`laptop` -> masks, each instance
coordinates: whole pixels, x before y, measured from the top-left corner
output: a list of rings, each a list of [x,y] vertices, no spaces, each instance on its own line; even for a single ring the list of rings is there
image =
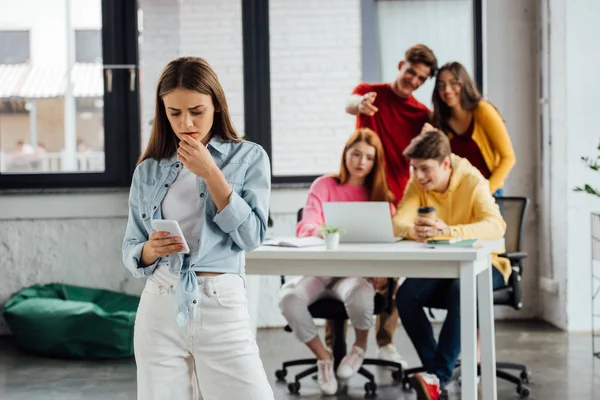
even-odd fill
[[[389,202],[380,202],[368,201],[366,202],[323,202],[323,208],[325,223],[332,226],[340,227],[344,230],[340,237],[340,243],[393,243],[403,239],[394,237],[390,207]]]

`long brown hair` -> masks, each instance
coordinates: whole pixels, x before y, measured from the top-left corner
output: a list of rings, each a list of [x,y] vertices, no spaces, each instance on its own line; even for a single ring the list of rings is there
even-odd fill
[[[172,129],[167,117],[163,100],[164,95],[178,88],[186,89],[210,96],[214,106],[215,114],[213,125],[209,134],[212,136],[219,135],[225,140],[236,141],[240,140],[232,124],[224,91],[215,72],[204,59],[197,57],[181,57],[171,61],[164,69],[158,81],[155,102],[155,112],[149,141],[146,150],[140,158],[138,164],[148,158],[159,160],[171,157],[177,152],[178,139]]]
[[[443,65],[438,71],[432,97],[432,101],[434,109],[433,116],[433,125],[447,133],[450,128],[447,121],[451,118],[451,109],[441,98],[438,88],[441,73],[445,71],[450,71],[458,81],[461,87],[460,103],[462,108],[467,111],[473,111],[481,101],[482,97],[475,83],[466,70],[463,65],[458,62],[450,62]]]
[[[368,128],[360,128],[353,133],[347,141],[343,150],[339,173],[331,176],[341,184],[346,184],[351,176],[346,165],[346,154],[351,147],[360,142],[364,142],[369,145],[374,147],[376,151],[373,167],[371,171],[366,178],[364,184],[371,201],[387,201],[395,204],[395,197],[389,189],[387,183],[385,171],[385,162],[382,143],[375,132]]]

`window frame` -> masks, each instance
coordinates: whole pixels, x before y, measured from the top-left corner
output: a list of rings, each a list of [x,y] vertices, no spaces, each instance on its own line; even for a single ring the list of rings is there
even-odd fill
[[[28,62],[31,58],[31,30],[29,29],[0,29],[0,33],[17,33],[26,34],[27,38],[27,57],[24,61],[20,61],[7,63],[0,59],[0,64],[7,64],[11,65],[22,64]]]
[[[244,112],[245,130],[247,138],[261,145],[268,154],[272,166],[273,160],[271,118],[269,11],[269,0],[243,0],[242,5],[243,62],[244,82]],[[377,24],[375,6],[376,0],[361,0],[362,35],[367,39],[362,42],[362,60],[363,79],[373,81],[380,79],[379,66],[380,60],[378,54],[379,42],[376,34]],[[475,72],[474,77],[479,87],[483,87],[483,70],[484,66],[483,55],[483,22],[482,15],[483,7],[482,0],[473,0],[473,23]],[[275,176],[271,171],[271,179],[274,187],[305,187],[314,181],[318,176],[307,175],[291,176]]]
[[[102,47],[102,30],[93,29],[84,29],[73,29],[74,33],[75,63],[96,63],[98,60],[91,60],[93,61],[85,60],[81,60],[80,47],[82,43],[79,41],[87,34],[91,34],[91,36],[98,34],[100,35],[101,45]]]
[[[28,189],[65,189],[88,188],[124,188],[130,185],[136,162],[140,154],[140,110],[138,36],[138,6],[136,0],[101,0],[102,20],[102,41],[104,96],[104,137],[105,171],[94,173],[82,172],[70,173],[18,173],[12,174],[0,173],[0,188],[1,192]],[[130,90],[130,70],[119,66],[135,66],[135,78],[134,91]],[[112,91],[106,91],[106,73],[110,69],[112,73]]]

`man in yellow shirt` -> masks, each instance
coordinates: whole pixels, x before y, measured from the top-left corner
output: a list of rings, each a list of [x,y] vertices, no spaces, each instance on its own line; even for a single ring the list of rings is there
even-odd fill
[[[466,160],[451,153],[449,140],[442,131],[431,130],[422,133],[413,139],[404,152],[410,162],[412,174],[401,202],[393,219],[395,235],[422,242],[433,236],[455,236],[467,239],[498,240],[504,236],[506,225],[490,192],[488,182],[479,171]],[[451,377],[460,351],[460,284],[458,279],[407,279],[397,291],[396,302],[402,322],[427,372],[422,374],[415,374],[410,380],[419,400],[438,400],[441,390]],[[440,300],[448,311],[437,345],[431,325],[423,309],[433,299]],[[504,286],[511,272],[510,262],[493,254],[493,288]],[[418,207],[434,207],[436,213],[433,218],[418,217]]]

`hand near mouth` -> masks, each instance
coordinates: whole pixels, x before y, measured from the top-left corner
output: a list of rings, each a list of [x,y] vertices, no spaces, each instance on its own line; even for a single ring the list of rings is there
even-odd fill
[[[184,165],[188,169],[198,176],[204,179],[216,169],[218,169],[208,149],[201,143],[195,140],[188,134],[184,132],[182,139],[179,143],[179,147],[177,153],[177,157]]]

